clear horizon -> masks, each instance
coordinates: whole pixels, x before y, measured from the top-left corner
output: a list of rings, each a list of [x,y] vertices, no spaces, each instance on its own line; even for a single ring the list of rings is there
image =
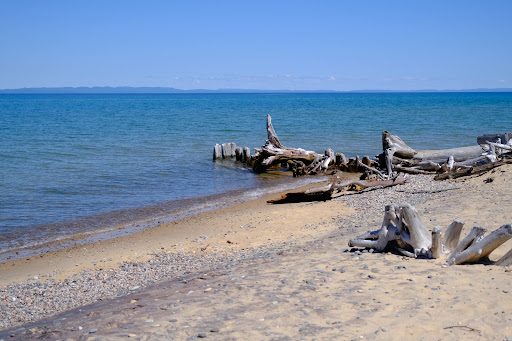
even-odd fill
[[[187,90],[201,89],[212,90],[225,89],[357,91],[366,90],[402,91],[488,89],[512,88],[512,68],[508,59],[512,53],[512,48],[508,42],[512,26],[509,16],[512,11],[512,1],[433,1],[426,3],[402,1],[372,2],[325,1],[313,3],[306,1],[262,1],[255,3],[228,1],[207,2],[152,1],[143,3],[134,1],[91,1],[83,3],[54,0],[43,1],[4,2],[0,15],[1,43],[0,66],[0,89],[72,87],[168,87]]]

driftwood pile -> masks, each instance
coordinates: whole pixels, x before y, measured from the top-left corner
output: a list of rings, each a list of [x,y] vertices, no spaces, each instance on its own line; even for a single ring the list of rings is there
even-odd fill
[[[366,155],[361,159],[357,157],[348,159],[343,153],[336,153],[331,149],[327,149],[323,155],[316,152],[303,149],[286,147],[282,145],[273,127],[270,115],[267,115],[267,139],[264,145],[260,148],[255,149],[255,155],[251,156],[249,147],[237,147],[235,143],[228,143],[214,145],[213,159],[236,157],[236,160],[247,164],[257,173],[262,173],[277,167],[286,167],[296,176],[323,174],[327,173],[332,174],[339,170],[347,172],[354,172],[363,173],[361,179],[373,181],[382,181],[395,179],[399,173],[428,174],[437,174],[436,179],[440,180],[482,173],[505,163],[512,163],[512,133],[483,135],[477,138],[477,144],[472,146],[440,150],[421,150],[410,147],[399,137],[383,130],[382,137],[383,153],[372,159]]]
[[[512,156],[512,133],[498,134],[489,134],[478,137],[476,145],[472,146],[440,150],[418,150],[410,147],[401,140],[398,136],[390,134],[387,130],[382,133],[383,153],[378,156],[381,168],[385,169],[388,176],[392,177],[399,172],[403,172],[417,174],[431,174],[442,173],[436,178],[440,180],[481,173],[505,163],[509,163]]]
[[[410,257],[442,258],[447,256],[446,260],[449,265],[478,262],[483,261],[489,262],[488,257],[493,251],[512,237],[512,224],[507,224],[484,236],[487,231],[484,227],[474,227],[466,237],[459,242],[460,236],[464,223],[458,220],[449,225],[444,234],[441,227],[437,226],[430,232],[421,221],[415,208],[409,204],[398,205],[394,204],[385,207],[384,219],[380,230],[368,232],[349,241],[349,247],[360,247],[382,251],[395,248],[404,255]],[[507,266],[512,265],[512,248],[508,253],[495,262],[496,265]]]

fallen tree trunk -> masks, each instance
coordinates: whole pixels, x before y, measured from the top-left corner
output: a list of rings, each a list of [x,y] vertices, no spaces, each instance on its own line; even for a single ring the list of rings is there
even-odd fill
[[[448,173],[442,173],[435,176],[434,180],[442,180],[453,179],[461,177],[469,176],[478,175],[485,173],[497,167],[501,166],[505,164],[512,164],[512,159],[504,158],[502,160],[492,163],[488,163],[483,165],[479,165],[472,167],[461,169]]]
[[[483,151],[481,145],[440,150],[420,150],[414,149],[407,145],[400,137],[393,135],[388,131],[382,131],[383,156],[385,167],[390,177],[393,173],[394,155],[401,159],[411,160],[412,166],[417,170],[428,171],[437,171],[441,169],[445,163],[452,163],[464,161],[480,157]],[[401,167],[411,167],[411,165],[404,165]]]
[[[330,200],[335,190],[339,190],[346,187],[350,187],[354,186],[356,190],[361,190],[366,188],[381,187],[388,187],[406,183],[409,180],[404,176],[399,176],[398,178],[394,179],[380,181],[350,180],[339,182],[334,181],[325,186],[311,189],[301,192],[293,192],[285,194],[281,198],[274,200],[269,200],[268,203],[278,204],[291,203],[317,201],[323,201]]]

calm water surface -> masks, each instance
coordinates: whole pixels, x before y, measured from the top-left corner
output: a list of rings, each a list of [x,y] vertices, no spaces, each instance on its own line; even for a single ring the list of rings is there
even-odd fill
[[[115,225],[153,218],[172,218],[214,207],[211,202],[229,204],[232,200],[253,197],[264,192],[290,185],[280,175],[257,175],[235,162],[211,162],[212,148],[215,143],[232,142],[252,148],[261,146],[266,140],[266,114],[270,114],[277,133],[284,145],[323,152],[327,147],[350,156],[375,155],[381,151],[381,130],[391,131],[413,147],[424,149],[448,148],[475,144],[478,134],[512,132],[512,93],[433,93],[429,94],[203,94],[107,95],[0,95],[0,251],[37,244],[79,233],[109,229]]]

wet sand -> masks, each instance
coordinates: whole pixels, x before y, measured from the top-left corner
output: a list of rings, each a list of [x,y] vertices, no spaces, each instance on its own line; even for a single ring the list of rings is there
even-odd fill
[[[438,183],[425,176],[412,177],[410,184],[358,193],[342,192],[333,200],[325,202],[273,205],[265,203],[277,195],[202,214],[125,237],[48,253],[42,256],[0,264],[1,293],[4,327],[0,339],[35,339],[44,335],[50,339],[90,340],[101,339],[110,340],[132,338],[136,340],[168,339],[185,340],[205,337],[216,340],[262,339],[283,340],[339,339],[418,340],[447,339],[502,340],[512,336],[512,273],[509,268],[481,264],[446,266],[443,260],[412,259],[393,254],[350,250],[346,245],[349,239],[365,231],[380,228],[385,203],[409,202],[416,207],[422,220],[430,229],[437,225],[446,228],[455,218],[465,221],[463,237],[475,224],[493,230],[512,221],[512,198],[509,194],[512,181],[512,166],[504,166],[488,174],[463,181]],[[510,241],[491,254],[491,260],[495,260],[512,248]],[[65,303],[59,293],[66,291],[76,298]],[[22,312],[38,306],[47,312]],[[51,314],[48,319],[22,324]]]

